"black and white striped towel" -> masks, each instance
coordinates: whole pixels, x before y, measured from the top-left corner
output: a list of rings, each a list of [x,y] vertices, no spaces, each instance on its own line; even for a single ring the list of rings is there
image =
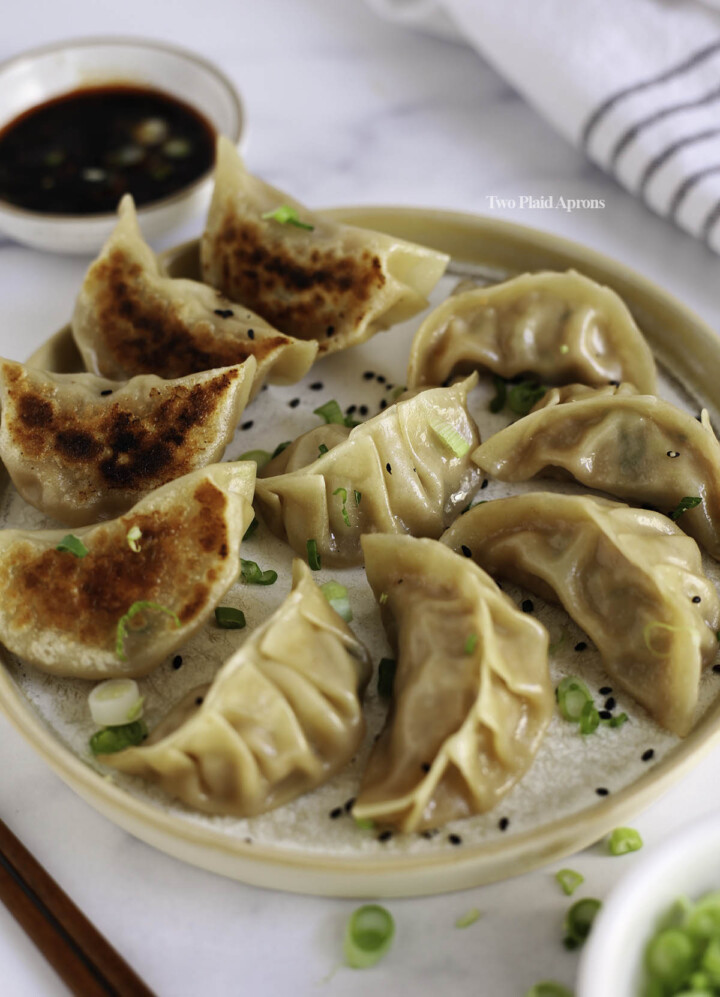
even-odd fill
[[[593,160],[659,214],[677,223],[720,253],[720,0],[367,0],[382,15],[445,35],[457,34],[466,39],[561,132]]]

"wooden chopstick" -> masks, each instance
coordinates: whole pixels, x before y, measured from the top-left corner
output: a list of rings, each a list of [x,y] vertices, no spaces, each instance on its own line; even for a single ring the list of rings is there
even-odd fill
[[[0,819],[0,899],[22,927],[73,993],[85,997],[153,997],[153,993]]]

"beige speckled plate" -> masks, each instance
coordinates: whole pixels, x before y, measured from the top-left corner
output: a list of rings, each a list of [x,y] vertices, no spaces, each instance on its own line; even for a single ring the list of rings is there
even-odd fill
[[[382,724],[385,710],[372,682],[367,698],[368,733],[364,747],[351,766],[328,784],[285,807],[246,821],[195,814],[140,781],[101,769],[88,753],[87,682],[57,680],[26,667],[0,648],[0,707],[62,779],[100,812],[131,833],[177,858],[252,884],[298,892],[346,896],[409,896],[464,888],[518,874],[587,845],[646,806],[720,740],[720,676],[709,670],[703,678],[696,728],[683,742],[666,733],[621,692],[614,711],[626,710],[631,721],[616,730],[604,726],[587,739],[556,715],[531,771],[492,813],[451,824],[433,836],[397,835],[381,843],[374,832],[357,828],[343,806],[353,797],[373,737]],[[411,209],[365,208],[336,210],[337,218],[431,245],[452,255],[456,272],[477,264],[499,277],[529,270],[574,268],[618,290],[632,310],[662,365],[661,394],[696,414],[703,405],[718,423],[711,393],[720,380],[720,341],[700,320],[661,289],[617,263],[572,243],[512,224],[470,216]],[[403,383],[409,344],[421,316],[351,351],[323,360],[300,385],[265,390],[248,410],[227,458],[256,447],[268,449],[318,423],[311,411],[331,397],[373,415],[395,386]],[[289,588],[291,552],[261,527],[243,549],[244,555],[279,571],[279,582],[268,588],[235,586],[225,601],[243,608],[248,619],[248,631],[220,631],[210,625],[183,649],[183,667],[175,670],[169,660],[142,682],[151,727],[189,687],[210,679],[222,661],[281,602]],[[600,706],[608,696],[598,690],[611,685],[593,648],[575,650],[583,636],[561,610],[534,599],[534,611],[551,631],[553,681],[568,673],[582,675]],[[356,634],[368,644],[375,661],[388,652],[375,604],[360,568],[333,573],[350,589]],[[19,499],[3,470],[0,480],[0,524],[38,528],[48,522]],[[32,364],[57,370],[79,370],[79,358],[66,327],[32,357]],[[503,424],[503,417],[489,414],[487,384],[476,391],[471,404],[484,438]],[[196,274],[197,245],[193,243],[169,252],[164,259],[175,276]],[[435,304],[452,289],[454,278],[446,277],[432,299]],[[483,497],[507,495],[508,487],[491,481]],[[720,566],[708,560],[705,567],[717,585]],[[535,487],[573,489],[548,481]],[[650,762],[641,757],[649,747],[655,752]],[[519,600],[523,593],[507,588]]]

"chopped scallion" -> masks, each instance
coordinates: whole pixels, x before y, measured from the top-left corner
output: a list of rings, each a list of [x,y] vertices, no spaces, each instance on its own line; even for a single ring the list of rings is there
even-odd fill
[[[248,540],[257,529],[259,524],[257,518],[258,517],[254,517],[245,532],[243,536],[243,541]]]
[[[582,735],[588,735],[594,733],[598,727],[600,722],[599,712],[592,702],[587,702],[583,707],[579,722],[579,730]]]
[[[584,881],[584,877],[576,871],[568,868],[565,868],[558,871],[554,877],[565,895],[571,896],[575,891]]]
[[[139,744],[146,738],[148,733],[146,725],[141,719],[121,726],[114,726],[98,731],[91,736],[89,744],[93,755],[111,754]]]
[[[321,456],[329,452],[328,447],[324,444],[320,444],[318,448],[318,456]]]
[[[544,396],[548,389],[547,386],[541,385],[534,381],[528,380],[519,383],[512,386],[508,393],[508,404],[511,410],[516,414],[522,416],[527,415],[535,404]]]
[[[326,424],[338,424],[352,427],[359,424],[349,417],[344,416],[338,402],[334,398],[313,411],[314,413],[322,418]]]
[[[702,502],[702,498],[698,496],[684,496],[679,502],[675,509],[670,514],[670,518],[675,521],[679,519],[685,512],[697,506]]]
[[[264,220],[272,220],[282,224],[287,224],[309,231],[314,231],[314,226],[301,221],[297,209],[289,205],[284,204],[273,210],[264,213],[260,216]]]
[[[388,593],[386,592],[382,592],[379,597],[378,601],[380,605],[384,605],[387,603],[388,599]]]
[[[640,849],[643,845],[642,838],[638,831],[632,828],[624,827],[618,827],[613,830],[610,835],[608,841],[608,849],[610,854],[614,856],[623,855]]]
[[[592,697],[585,683],[575,676],[568,676],[561,681],[556,690],[556,696],[561,714],[567,721],[579,722],[584,708],[587,703],[592,704]]]
[[[276,571],[270,569],[262,571],[256,562],[241,558],[241,577],[244,582],[248,584],[254,584],[266,586],[274,584],[277,580],[278,576]]]
[[[355,505],[358,506],[360,505],[362,494],[359,490],[354,490],[354,495]]]
[[[480,911],[476,908],[472,908],[457,918],[454,924],[456,928],[463,929],[468,927],[477,922],[481,916]]]
[[[430,423],[430,427],[443,444],[452,452],[454,456],[459,458],[465,455],[470,449],[470,443],[449,423],[444,420],[436,418],[431,418]]]
[[[137,682],[131,679],[111,679],[100,683],[91,690],[88,697],[88,702],[92,718],[95,724],[102,727],[122,726],[140,719],[142,715],[143,699],[140,694]]]
[[[336,581],[332,580],[320,586],[322,592],[331,607],[347,622],[351,622],[352,618],[352,612],[349,601],[347,588]]]
[[[127,533],[126,538],[129,548],[135,553],[139,553],[141,549],[139,542],[142,536],[142,532],[138,526],[134,524]]]
[[[358,818],[354,818],[355,825],[358,829],[363,830],[369,830],[374,829],[374,821],[369,818]]]
[[[524,997],[573,997],[572,991],[561,984],[551,981],[541,981],[532,986],[526,993]]]
[[[115,651],[119,659],[126,662],[127,658],[124,652],[124,641],[128,634],[130,620],[139,613],[145,611],[150,611],[162,613],[170,616],[175,624],[176,628],[181,628],[181,621],[175,612],[159,604],[149,601],[137,601],[131,605],[126,613],[122,616],[118,622],[117,627]]]
[[[289,446],[290,446],[292,441],[284,441],[278,444],[271,455],[271,459],[273,459],[281,453]]]
[[[383,698],[389,698],[392,696],[396,670],[396,659],[382,658],[379,663],[378,672],[377,687],[378,695]]]
[[[345,525],[349,527],[350,525],[349,515],[347,511],[347,489],[340,487],[333,491],[333,496],[340,495],[341,503],[342,503],[341,510],[342,517]]]
[[[269,463],[273,455],[268,451],[260,449],[253,449],[241,454],[237,461],[252,461],[256,463],[258,470],[262,469],[265,465]]]
[[[79,538],[72,534],[67,534],[60,542],[55,549],[60,552],[68,552],[79,558],[83,558],[89,553],[88,549]]]
[[[321,557],[318,551],[316,539],[309,539],[306,544],[308,563],[309,567],[313,570],[321,570]]]
[[[465,643],[464,648],[464,654],[471,655],[474,651],[477,644],[478,638],[477,634],[473,633],[468,636],[468,637]]]
[[[354,911],[347,924],[344,941],[344,953],[347,964],[353,968],[368,968],[376,964],[388,951],[392,943],[395,931],[394,921],[390,912],[380,905],[371,904],[362,906]]]
[[[493,375],[493,383],[496,394],[489,404],[489,410],[493,413],[498,413],[503,409],[506,403],[507,392],[507,388],[505,380],[497,375]]]
[[[620,727],[629,720],[628,714],[624,712],[614,716],[609,719],[602,720],[603,723],[612,728],[616,728]]]
[[[226,629],[243,629],[246,625],[246,621],[244,613],[240,610],[233,607],[218,606],[215,610],[215,617],[217,625],[221,628]]]
[[[578,901],[569,908],[565,918],[564,927],[566,938],[576,946],[581,945],[589,935],[593,922],[602,905],[599,900],[592,898],[585,898]]]

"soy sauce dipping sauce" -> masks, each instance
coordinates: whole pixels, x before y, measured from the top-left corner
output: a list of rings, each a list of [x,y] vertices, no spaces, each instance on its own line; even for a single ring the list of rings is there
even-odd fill
[[[211,169],[214,162],[216,136],[213,127],[192,107],[160,91],[131,85],[115,84],[72,91],[26,111],[0,130],[0,199],[26,210],[62,215],[90,215],[115,211],[122,194],[131,193],[138,206],[160,200],[185,188]]]

